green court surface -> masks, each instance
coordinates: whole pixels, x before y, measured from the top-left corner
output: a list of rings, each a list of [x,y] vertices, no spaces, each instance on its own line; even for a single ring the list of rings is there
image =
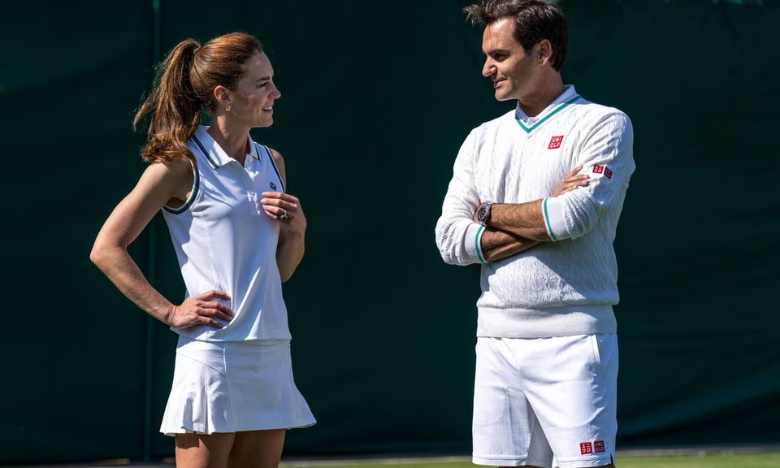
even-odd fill
[[[621,468],[780,468],[780,453],[772,453],[770,454],[744,454],[724,455],[690,456],[649,456],[643,457],[633,456],[617,457],[616,462],[616,467]],[[346,465],[342,467],[333,466],[327,468],[370,468],[374,467],[389,468],[473,468],[477,466],[467,462],[448,463],[396,464],[367,464]]]
[[[780,453],[767,454],[713,455],[703,456],[679,456],[659,457],[655,456],[647,457],[618,457],[616,467],[625,468],[658,468],[662,467],[669,468],[759,468],[780,467]]]

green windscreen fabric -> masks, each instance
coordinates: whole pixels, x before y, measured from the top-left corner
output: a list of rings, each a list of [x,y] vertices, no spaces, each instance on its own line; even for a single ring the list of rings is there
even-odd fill
[[[619,440],[624,444],[646,445],[777,442],[780,438],[780,346],[774,336],[780,322],[772,291],[780,285],[776,239],[780,229],[780,199],[772,194],[771,169],[780,159],[777,137],[779,95],[774,91],[779,65],[772,57],[780,34],[780,10],[776,1],[761,7],[718,5],[693,2],[674,4],[643,2],[567,2],[565,6],[572,23],[571,54],[564,73],[585,97],[624,109],[634,122],[637,171],[629,190],[616,242],[620,272],[621,303],[617,308],[621,354],[619,386]]]
[[[93,240],[112,208],[132,187],[143,166],[138,156],[139,139],[131,132],[132,115],[147,84],[151,58],[150,7],[136,1],[30,2],[3,2],[0,17],[2,64],[0,68],[0,136],[4,162],[3,264],[5,287],[5,329],[0,346],[5,366],[0,374],[0,463],[55,462],[142,456],[144,317],[88,260]],[[130,249],[143,268],[147,241],[143,235]]]
[[[306,256],[284,291],[289,312],[295,380],[319,421],[315,427],[289,432],[285,452],[289,457],[359,454],[469,454],[479,268],[445,266],[434,244],[434,230],[457,151],[470,129],[511,109],[514,103],[496,103],[489,80],[482,77],[481,29],[468,27],[461,9],[468,1],[221,2],[218,15],[206,1],[160,0],[157,29],[152,2],[111,4],[80,2],[78,7],[32,2],[1,18],[3,29],[28,38],[8,47],[0,73],[1,133],[7,164],[4,266],[10,271],[6,337],[0,345],[8,363],[0,395],[5,404],[0,424],[0,464],[171,456],[174,443],[157,432],[171,385],[176,335],[135,308],[87,259],[94,237],[113,207],[130,191],[144,168],[137,153],[143,137],[131,131],[132,115],[151,84],[154,57],[189,36],[201,41],[236,29],[252,33],[265,43],[282,97],[276,104],[273,128],[252,130],[253,138],[278,150],[285,157],[289,192],[300,198],[308,220]],[[634,124],[636,165],[616,238],[621,302],[617,307],[620,349],[618,447],[780,443],[780,347],[774,337],[780,321],[772,295],[780,284],[779,254],[774,242],[780,235],[780,202],[774,194],[774,167],[779,157],[775,46],[780,42],[780,5],[725,2],[641,1],[566,1],[570,40],[563,76],[586,99],[625,110]],[[154,286],[173,302],[182,301],[184,289],[167,229],[159,216],[130,251]]]

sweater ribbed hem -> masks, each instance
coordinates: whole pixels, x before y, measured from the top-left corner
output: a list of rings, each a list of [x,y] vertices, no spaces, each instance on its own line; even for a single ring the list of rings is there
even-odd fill
[[[518,308],[508,309],[479,308],[477,337],[512,338],[543,338],[617,332],[617,325],[613,310],[611,305],[585,305],[583,306],[571,306],[541,309],[522,309]]]

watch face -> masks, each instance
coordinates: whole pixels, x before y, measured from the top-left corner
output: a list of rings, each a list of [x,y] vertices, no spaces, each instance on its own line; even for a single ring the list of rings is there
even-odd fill
[[[484,205],[480,207],[478,211],[477,216],[480,221],[483,221],[487,214],[487,206],[484,206]]]

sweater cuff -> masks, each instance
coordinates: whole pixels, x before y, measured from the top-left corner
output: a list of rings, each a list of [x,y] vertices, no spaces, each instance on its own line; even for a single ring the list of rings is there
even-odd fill
[[[545,198],[542,203],[542,208],[545,224],[549,237],[554,241],[559,241],[570,237],[569,231],[566,225],[565,218],[564,202],[559,198]]]
[[[473,223],[467,228],[464,240],[464,247],[469,258],[474,258],[480,263],[486,263],[481,247],[481,238],[485,230],[485,226],[475,223]]]

